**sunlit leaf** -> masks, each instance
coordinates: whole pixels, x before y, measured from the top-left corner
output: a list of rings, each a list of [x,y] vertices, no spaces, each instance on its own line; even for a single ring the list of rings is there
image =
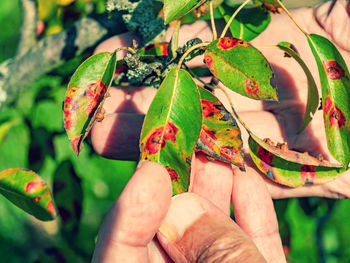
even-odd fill
[[[271,20],[270,13],[264,12],[261,8],[257,7],[253,7],[251,8],[245,8],[240,11],[232,22],[229,27],[233,37],[241,39],[245,41],[250,41],[257,37],[261,33],[266,29],[269,24]],[[236,8],[231,7],[224,3],[217,8],[223,16],[227,23],[234,12],[235,12]]]
[[[171,0],[164,0],[164,16],[165,24],[167,24],[172,21],[176,19],[180,18],[185,15],[189,12],[200,3],[205,2],[202,0],[175,0],[177,1]]]
[[[202,118],[200,98],[198,90],[196,85],[189,73],[183,70],[172,69],[162,83],[153,101],[145,118],[140,139],[141,160],[147,160],[154,161],[163,165],[167,168],[171,177],[173,185],[173,193],[175,194],[186,191],[189,183],[190,165],[193,150],[199,137],[202,123]]]
[[[293,49],[293,45],[291,43],[287,42],[281,42],[276,46],[292,57],[297,61],[304,71],[307,77],[308,85],[308,92],[307,103],[303,122],[302,126],[299,131],[299,132],[303,131],[312,119],[318,107],[319,101],[319,96],[316,84],[314,79],[310,71],[307,66],[297,52]]]
[[[257,168],[273,181],[280,184],[292,187],[296,187],[304,185],[317,184],[321,184],[333,180],[346,170],[346,169],[338,165],[329,163],[328,161],[318,159],[309,155],[308,153],[300,153],[289,150],[287,145],[281,144],[274,145],[270,140],[262,140],[251,133],[248,142],[249,144],[250,154]]]
[[[225,108],[221,102],[210,92],[204,88],[198,87],[200,92],[202,108],[203,122],[202,128],[199,139],[197,143],[197,149],[203,152],[209,156],[221,161],[234,164],[244,171],[244,163],[243,154],[241,150],[243,143],[241,139],[241,132],[235,120],[229,112]]]
[[[44,180],[32,171],[18,168],[11,168],[0,172],[0,193],[17,206],[23,210],[41,220],[45,221],[54,219],[56,215],[56,211],[49,188]]]
[[[256,100],[278,100],[277,94],[277,90],[270,85],[270,81],[273,76],[273,73],[269,64],[264,56],[255,48],[248,43],[240,39],[225,37],[224,38],[220,38],[210,43],[205,52],[204,61],[214,76],[215,76],[224,83],[227,87],[240,94]]]
[[[83,199],[81,183],[80,179],[75,172],[73,166],[70,161],[63,161],[57,168],[54,175],[53,182],[53,193],[55,201],[61,220],[62,224],[62,228],[65,234],[71,235],[75,235],[78,233],[80,220],[82,209],[82,201]]]
[[[335,46],[327,39],[321,36],[314,34],[312,34],[307,36],[309,44],[317,63],[321,83],[323,107],[323,114],[326,132],[328,148],[334,158],[347,167],[350,160],[350,98],[350,76],[344,60]]]
[[[103,52],[92,56],[82,63],[72,77],[69,83],[63,108],[64,112],[64,125],[75,152],[78,155],[81,150],[83,145],[83,141],[89,132],[99,110],[102,106],[104,100],[107,95],[108,90],[111,84],[116,65],[116,52],[112,53]]]

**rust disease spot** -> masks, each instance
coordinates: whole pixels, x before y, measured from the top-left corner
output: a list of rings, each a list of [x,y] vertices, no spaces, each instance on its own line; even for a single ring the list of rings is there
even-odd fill
[[[264,149],[263,147],[259,146],[258,149],[258,156],[260,160],[260,164],[262,169],[266,172],[269,170],[272,165],[272,161],[274,156],[273,153],[270,152]]]
[[[335,105],[330,109],[329,118],[329,122],[331,126],[343,127],[346,123],[345,117],[341,110]]]
[[[332,80],[336,80],[342,78],[345,74],[344,70],[336,61],[332,60],[330,61],[325,61],[324,60],[323,65],[326,71],[328,78]]]
[[[215,151],[214,146],[215,148],[215,143],[217,139],[214,132],[207,130],[204,128],[203,127],[200,134],[200,138],[206,146],[210,148],[211,150]]]
[[[301,176],[302,180],[305,185],[312,184],[313,184],[315,178],[315,174],[314,171],[315,167],[311,165],[303,165],[301,168]]]
[[[173,181],[175,182],[179,180],[179,176],[175,170],[170,168],[167,166],[166,167],[166,168],[170,176],[172,182]]]
[[[220,38],[219,42],[217,43],[217,47],[220,49],[225,50],[230,49],[238,45],[242,40],[234,38],[226,37],[222,37],[224,38]]]
[[[259,91],[259,87],[256,81],[253,81],[249,79],[246,79],[245,86],[245,90],[250,94],[255,94]]]
[[[216,108],[212,101],[207,100],[203,100],[202,98],[201,102],[202,106],[202,113],[205,118],[211,117],[216,114],[220,113],[220,110]]]

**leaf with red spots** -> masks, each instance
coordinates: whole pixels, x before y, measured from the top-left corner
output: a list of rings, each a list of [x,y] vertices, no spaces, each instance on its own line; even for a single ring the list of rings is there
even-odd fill
[[[204,152],[207,155],[221,161],[234,164],[244,171],[244,162],[242,150],[243,143],[241,139],[241,132],[235,120],[229,112],[225,108],[221,102],[210,92],[203,88],[198,87],[200,92],[203,118],[203,124],[196,150]]]
[[[59,164],[55,172],[53,180],[53,193],[55,201],[61,220],[61,226],[62,230],[65,235],[74,236],[78,233],[82,209],[82,202],[83,198],[82,191],[81,182],[75,171],[73,166],[70,161],[64,161]]]
[[[298,132],[302,132],[306,127],[312,119],[318,107],[319,101],[319,96],[316,84],[314,79],[310,71],[307,66],[296,51],[294,47],[291,43],[287,42],[281,42],[276,46],[285,52],[288,55],[292,57],[297,61],[304,71],[307,77],[308,87],[308,91],[307,104],[306,106],[304,118],[302,126]]]
[[[240,11],[230,25],[229,28],[231,32],[232,36],[246,41],[250,41],[254,39],[266,29],[269,24],[271,20],[270,14],[264,11],[259,7],[248,7],[250,8],[245,8]],[[235,12],[239,5],[232,7],[228,6],[227,4],[223,3],[218,8],[218,9],[224,18],[227,23],[234,12]]]
[[[226,37],[220,38],[210,43],[205,52],[204,61],[214,76],[218,78],[225,86],[242,95],[257,100],[278,100],[277,94],[277,90],[270,85],[271,78],[273,77],[273,73],[269,64],[263,55],[255,48],[248,43],[240,39]]]
[[[186,191],[189,183],[190,167],[190,162],[195,145],[199,137],[202,123],[202,118],[200,96],[196,85],[189,73],[182,69],[178,70],[174,68],[171,70],[163,81],[149,109],[144,121],[140,139],[141,160],[147,160],[154,161],[167,167],[173,184],[173,193],[175,194]]]
[[[9,200],[14,204],[26,212],[41,220],[46,221],[54,219],[56,216],[56,211],[49,187],[43,179],[34,172],[29,170],[18,168],[11,168],[0,172],[0,193],[4,195]]]
[[[204,2],[204,0],[175,0],[177,1],[171,0],[164,0],[164,16],[165,24],[167,24],[172,21],[178,19],[182,17],[188,13],[198,5]]]
[[[350,88],[350,75],[345,62],[338,50],[329,40],[321,36],[315,34],[307,35],[308,41],[317,63],[321,83],[322,95],[322,99],[324,103],[323,114],[326,132],[328,148],[331,154],[342,164],[347,167],[350,161]]]
[[[330,163],[324,160],[319,160],[316,158],[311,156],[307,153],[301,153],[289,150],[287,146],[282,144],[273,145],[273,143],[267,139],[263,141],[251,133],[248,141],[249,145],[250,153],[253,161],[259,170],[265,174],[268,178],[277,183],[292,187],[298,187],[304,185],[325,183],[334,179],[343,173],[346,169],[339,165]]]
[[[139,48],[139,53],[141,56],[150,55],[156,56],[158,57],[163,56],[167,56],[168,55],[168,51],[169,43],[167,42],[161,42],[157,43],[154,43],[141,48],[140,50]]]
[[[64,126],[73,148],[74,152],[78,155],[82,148],[84,140],[92,126],[98,112],[102,107],[103,102],[106,97],[107,93],[112,81],[116,66],[116,52],[112,53],[102,52],[92,56],[83,62],[75,72],[70,81],[67,90],[63,108],[64,114]]]

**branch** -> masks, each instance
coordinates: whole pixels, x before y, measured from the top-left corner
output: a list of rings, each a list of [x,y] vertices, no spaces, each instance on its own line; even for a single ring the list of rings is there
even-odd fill
[[[0,109],[7,103],[12,102],[18,95],[20,91],[29,86],[39,77],[49,72],[58,66],[80,54],[88,48],[94,46],[109,36],[123,33],[127,31],[123,22],[119,19],[109,19],[105,14],[99,16],[82,18],[69,28],[57,34],[51,35],[44,38],[24,54],[8,60],[0,64]]]
[[[21,0],[20,3],[21,3],[22,15],[22,22],[20,36],[19,45],[17,51],[17,56],[23,55],[25,53],[36,43],[36,34],[37,18],[36,1],[34,0]]]

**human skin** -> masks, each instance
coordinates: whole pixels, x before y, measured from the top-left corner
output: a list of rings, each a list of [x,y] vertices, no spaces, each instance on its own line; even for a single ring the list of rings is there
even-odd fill
[[[237,236],[250,251],[254,251],[246,236],[239,234],[241,229],[248,235],[268,262],[285,262],[280,241],[277,222],[271,198],[279,198],[309,196],[320,196],[334,198],[350,198],[350,175],[348,171],[332,182],[321,185],[293,188],[283,187],[272,182],[255,169],[251,161],[247,155],[247,172],[243,173],[217,161],[209,162],[200,153],[193,158],[190,190],[191,194],[170,201],[171,187],[169,178],[165,179],[161,168],[155,168],[153,173],[147,175],[147,181],[143,170],[136,172],[109,215],[102,229],[107,228],[111,233],[106,240],[102,230],[95,255],[96,262],[111,262],[106,258],[101,261],[96,260],[103,254],[113,256],[124,255],[131,260],[130,255],[140,255],[136,253],[128,253],[128,249],[142,249],[149,257],[149,262],[165,262],[156,260],[157,255],[163,255],[160,260],[169,259],[166,254],[180,260],[179,251],[175,247],[180,245],[159,234],[159,240],[164,247],[155,249],[153,237],[159,227],[164,233],[168,233],[161,224],[167,221],[166,213],[172,210],[170,205],[183,198],[199,198],[208,208],[204,214],[221,214],[217,210],[213,212],[211,204],[205,203],[211,201],[224,215],[229,216],[231,199],[234,207],[236,223],[241,228],[229,228],[236,229]],[[290,148],[302,152],[306,151],[313,155],[320,153],[327,159],[334,160],[327,149],[325,133],[323,126],[322,111],[317,111],[312,122],[301,134],[297,133],[301,124],[307,96],[307,80],[299,65],[292,59],[283,57],[283,53],[269,49],[261,49],[275,71],[280,103],[252,101],[229,91],[239,115],[253,132],[261,138],[269,137],[274,141],[287,141]],[[92,142],[96,151],[106,157],[116,159],[138,159],[138,138],[144,116],[156,91],[150,88],[142,88],[118,89],[111,89],[111,98],[105,101],[106,117],[102,122],[94,125],[91,135]],[[333,7],[330,2],[314,8],[293,9],[292,15],[307,32],[320,34],[331,40],[338,48],[348,65],[350,65],[350,29],[349,8],[346,1],[337,1]],[[255,40],[251,42],[256,47],[276,44],[282,41],[288,41],[294,44],[318,82],[317,66],[305,38],[285,14],[272,16],[271,25]],[[131,217],[126,216],[131,198],[124,201],[123,194],[132,196],[137,200],[145,200],[137,206],[143,212],[142,217],[148,217],[151,210],[157,217],[156,224],[152,224],[153,228],[142,244],[122,241],[132,246],[127,248],[118,246],[121,242],[113,233],[120,233],[120,222],[129,222]],[[180,45],[190,38],[198,37],[205,41],[210,41],[212,37],[210,26],[203,21],[195,24],[182,26],[180,32]],[[130,45],[131,40],[138,37],[129,34],[110,39],[97,48],[98,52],[103,50],[112,51],[117,47]],[[200,222],[204,229],[190,232],[202,234],[200,240],[205,240],[205,220]],[[201,59],[196,59],[191,66],[201,65]],[[219,92],[217,96],[226,104],[227,102]],[[244,145],[247,145],[247,135],[243,134]],[[124,207],[119,214],[115,212],[118,207]],[[190,247],[186,241],[180,238],[181,244],[186,244]],[[229,245],[232,240],[226,240],[223,245],[226,249],[225,242]],[[130,227],[130,223],[125,223],[126,228]],[[154,200],[158,201],[154,209]],[[202,214],[197,220],[203,220]],[[178,251],[173,256],[171,251]],[[250,253],[257,256],[256,252]]]

